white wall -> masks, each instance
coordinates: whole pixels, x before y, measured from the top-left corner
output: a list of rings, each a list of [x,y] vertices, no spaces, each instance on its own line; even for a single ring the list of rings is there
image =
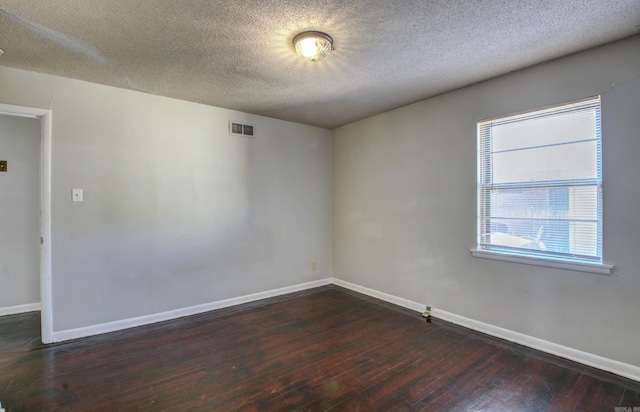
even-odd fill
[[[52,109],[52,268],[54,332],[157,313],[331,277],[331,134],[328,130],[84,82],[0,67],[0,103]],[[256,138],[228,136],[228,121],[232,119],[255,125]],[[84,203],[71,203],[71,188],[84,189]],[[311,261],[318,262],[317,271],[311,271]]]
[[[640,35],[607,46],[564,58],[468,87],[334,130],[334,277],[476,320],[618,361],[640,366],[640,329],[637,324],[640,304],[640,136]],[[476,243],[476,123],[480,120],[519,111],[582,98],[602,94],[603,131],[604,261],[615,265],[615,275],[607,276],[473,258],[469,251]]]
[[[40,303],[40,241],[40,176],[40,124],[38,119],[0,115],[0,159],[8,162],[7,172],[0,173],[0,308],[5,308]]]

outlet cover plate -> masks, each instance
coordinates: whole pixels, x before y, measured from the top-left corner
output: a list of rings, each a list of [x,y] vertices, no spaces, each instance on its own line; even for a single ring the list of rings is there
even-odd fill
[[[83,202],[83,190],[81,189],[72,189],[72,202]]]

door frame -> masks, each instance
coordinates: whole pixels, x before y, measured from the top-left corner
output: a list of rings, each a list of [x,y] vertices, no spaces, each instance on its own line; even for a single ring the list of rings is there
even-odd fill
[[[41,311],[41,337],[43,343],[53,343],[52,286],[51,247],[51,177],[52,111],[48,109],[25,107],[0,103],[0,113],[13,116],[36,118],[40,120],[41,157],[40,164],[40,229],[41,237],[40,260],[40,279]]]

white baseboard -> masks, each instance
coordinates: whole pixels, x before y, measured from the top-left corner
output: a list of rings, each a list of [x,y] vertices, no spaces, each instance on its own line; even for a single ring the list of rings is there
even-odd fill
[[[78,328],[53,332],[53,341],[58,342],[90,336],[106,333],[183,317],[251,302],[331,284],[331,278],[308,282],[300,284],[242,296],[204,304],[148,315]]]
[[[372,289],[334,278],[332,280],[335,285],[343,287],[381,300],[422,313],[425,309],[425,305],[420,304],[412,301],[389,294]]]
[[[610,359],[597,355],[575,349],[496,326],[461,316],[437,309],[433,308],[431,312],[432,317],[440,319],[484,333],[493,336],[564,358],[599,369],[619,375],[633,380],[640,381],[640,367]]]
[[[41,303],[32,303],[30,304],[26,304],[7,307],[0,307],[0,316],[10,315],[24,313],[26,312],[39,311],[41,310]]]
[[[461,316],[435,308],[431,308],[431,316],[440,319],[496,337],[567,359],[640,382],[640,367],[630,364],[610,359],[597,355],[575,349],[496,326]],[[334,278],[333,283],[339,286],[403,307],[420,312],[425,311],[426,305],[415,302],[379,291]]]
[[[243,296],[140,317],[126,319],[74,329],[53,332],[53,341],[57,342],[111,332],[178,318],[264,299],[331,284],[337,285],[420,313],[424,311],[426,305],[335,278],[328,278],[320,280]],[[616,374],[640,382],[640,367],[599,356],[520,333],[441,310],[432,307],[431,316],[443,320],[512,342]],[[9,308],[0,308],[0,315],[25,312],[40,309],[40,304],[14,306]],[[5,312],[10,309],[14,311]]]

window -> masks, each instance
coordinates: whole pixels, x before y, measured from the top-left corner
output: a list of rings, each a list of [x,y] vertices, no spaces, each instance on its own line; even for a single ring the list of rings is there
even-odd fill
[[[583,270],[586,267],[598,267],[595,272],[610,273],[611,266],[602,265],[602,190],[600,97],[478,123],[478,204],[477,249],[473,250],[474,256],[489,257],[501,256],[506,260]]]

